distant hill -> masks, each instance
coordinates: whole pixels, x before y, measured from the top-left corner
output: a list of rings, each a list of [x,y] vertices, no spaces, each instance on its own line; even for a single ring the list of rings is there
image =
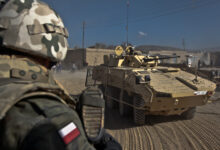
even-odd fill
[[[136,50],[140,50],[146,52],[156,50],[166,50],[177,51],[184,50],[182,49],[168,46],[164,46],[152,45],[142,45],[135,47]]]
[[[219,52],[220,51],[220,47],[214,47],[210,48],[206,48],[202,50],[207,51],[215,52],[218,51]]]
[[[174,50],[172,51],[182,50],[182,49],[169,46],[165,46],[151,45],[140,45],[135,47],[136,50],[140,50],[145,52],[155,50]],[[104,49],[116,49],[114,48],[118,45],[108,45],[104,43],[95,43],[94,45],[87,47],[89,48]],[[120,45],[124,48],[126,48],[126,44],[125,42]],[[131,44],[129,43],[129,45],[133,45]]]
[[[142,51],[146,53],[149,51],[152,51],[157,50],[155,51],[162,50],[179,51],[180,51],[184,50],[183,49],[170,46],[166,46],[154,45],[139,45],[134,48],[137,50],[138,50]],[[88,48],[105,49],[116,49],[114,48],[118,45],[108,45],[104,43],[96,43],[93,45],[88,47]],[[203,48],[199,49],[186,49],[186,51],[194,51],[194,52],[198,51],[202,51],[217,52],[215,51],[219,52],[220,50],[220,46],[218,47]],[[124,48],[126,48],[126,43],[124,42],[120,45]],[[133,45],[131,44],[129,43],[129,45]]]

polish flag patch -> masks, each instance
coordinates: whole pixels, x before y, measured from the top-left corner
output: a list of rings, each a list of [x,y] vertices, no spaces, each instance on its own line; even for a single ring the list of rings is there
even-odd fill
[[[59,133],[63,140],[65,144],[68,144],[80,135],[80,131],[79,130],[73,122],[70,123],[61,129],[60,128]]]

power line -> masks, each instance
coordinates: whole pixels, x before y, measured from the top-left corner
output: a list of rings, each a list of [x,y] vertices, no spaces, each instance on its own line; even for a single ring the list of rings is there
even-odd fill
[[[185,52],[185,47],[186,49],[185,44],[185,39],[183,37],[182,41],[182,45]]]
[[[157,6],[153,7],[152,7],[149,9],[147,9],[148,11],[149,12],[150,9],[150,13],[148,13],[148,15],[147,16],[150,14],[155,13],[159,12],[154,10],[162,10],[157,8],[159,7]],[[100,26],[97,26],[98,23],[101,27],[102,25],[100,25],[100,22],[101,21],[96,21],[96,24],[94,22],[92,23],[93,24],[89,23],[89,28],[95,28]],[[113,23],[113,27],[115,25],[120,25],[125,24],[123,23],[127,21],[125,20],[121,21],[121,19],[118,23],[114,24]],[[112,16],[113,15],[109,16],[105,16],[105,18],[108,18]],[[175,7],[175,8],[181,6],[183,5],[178,5],[176,6]],[[146,15],[143,16],[143,15],[137,17],[146,17]],[[130,1],[129,0],[127,2],[129,1],[129,5],[130,5]],[[192,5],[192,1],[191,3],[188,4]],[[169,10],[170,9],[166,9],[165,11]],[[127,6],[126,4],[126,8],[127,10]],[[109,25],[110,24],[106,25],[109,26]],[[112,25],[111,23],[110,26]],[[200,1],[202,0],[198,0]]]
[[[162,13],[168,11],[172,10],[173,9],[180,9],[184,7],[192,7],[194,3],[195,4],[196,3],[191,1],[189,1],[191,2],[184,5],[180,4],[182,5],[175,6],[172,8],[168,8],[162,11]],[[149,13],[147,14],[149,15],[146,15],[138,16],[138,18],[136,17],[137,20],[140,19],[146,18],[148,16],[154,15],[158,13],[158,11],[153,11]],[[204,1],[202,0],[198,0],[198,3],[200,3]],[[207,0],[204,0],[205,1]]]
[[[199,5],[192,7],[184,7],[177,9],[172,10],[168,12],[166,12],[162,14],[162,13],[158,15],[152,16],[154,17],[149,17],[149,19],[153,19],[158,18],[164,16],[166,16],[176,14],[180,12],[184,12],[183,11],[192,9],[196,8],[200,8],[204,6],[210,5],[220,2],[219,0],[213,0],[213,2],[209,1],[206,1],[206,3],[200,3]],[[143,21],[143,19],[138,19],[136,20],[132,20],[132,22]]]
[[[129,23],[135,23],[139,22],[144,21],[147,19],[150,20],[148,19],[153,19],[158,18],[164,16],[166,16],[176,14],[180,12],[185,12],[183,11],[197,8],[200,8],[204,6],[211,5],[215,4],[216,3],[220,2],[219,0],[212,0],[206,1],[207,0],[198,2],[196,6],[192,7],[192,3],[185,5],[182,7],[172,9],[168,9],[170,10],[166,12],[162,12],[159,14],[155,14],[157,13],[153,14],[153,13],[140,17],[137,19],[129,21]],[[119,22],[121,23],[110,24],[103,26],[105,25],[101,26],[89,26],[89,28],[107,28],[117,26],[123,25],[125,23]]]

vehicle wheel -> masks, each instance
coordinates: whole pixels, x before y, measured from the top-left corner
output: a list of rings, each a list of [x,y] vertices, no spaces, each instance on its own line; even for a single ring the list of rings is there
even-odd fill
[[[134,121],[137,125],[141,125],[145,124],[145,110],[141,109],[140,109],[133,108],[133,113]],[[136,95],[135,97],[134,95],[133,103],[135,107],[139,107],[144,108],[145,101],[144,103],[144,101],[140,96]]]
[[[193,118],[195,114],[196,110],[196,107],[191,107],[193,108],[190,108],[186,111],[181,114],[182,119],[187,120],[189,120]]]

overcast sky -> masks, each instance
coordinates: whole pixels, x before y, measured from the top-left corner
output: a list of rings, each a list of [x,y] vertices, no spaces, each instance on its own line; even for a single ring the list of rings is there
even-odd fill
[[[186,48],[195,48],[220,47],[220,0],[130,0],[128,12],[129,24],[128,31],[129,29],[129,42],[135,45],[142,45],[146,44],[151,45],[162,45],[178,47],[182,48],[182,39],[185,39]],[[120,44],[126,40],[126,14],[127,0],[43,0],[56,10],[63,20],[70,34],[69,43],[71,47],[82,45],[82,22],[86,21],[85,32],[85,45],[90,46],[98,42],[116,45]]]

